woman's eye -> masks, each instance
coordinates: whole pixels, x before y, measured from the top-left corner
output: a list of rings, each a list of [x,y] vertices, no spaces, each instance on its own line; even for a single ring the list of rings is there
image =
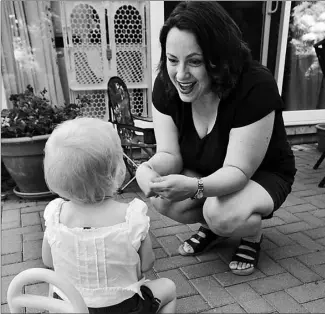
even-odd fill
[[[172,59],[168,58],[168,61],[173,64],[174,64],[178,61],[176,59]]]
[[[190,60],[189,63],[195,66],[198,66],[202,64],[202,61],[197,59],[193,59],[195,60]]]

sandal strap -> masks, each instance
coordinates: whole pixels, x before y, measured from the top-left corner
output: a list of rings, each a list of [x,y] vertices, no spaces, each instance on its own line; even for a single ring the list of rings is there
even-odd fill
[[[255,250],[256,251],[260,250],[260,248],[262,237],[260,241],[261,242],[252,242],[242,239],[241,238],[240,246],[244,245],[249,247]]]
[[[196,246],[202,243],[207,242],[208,242],[207,244],[211,242],[217,238],[219,237],[216,234],[214,238],[206,237],[202,237],[198,234],[194,234],[188,239],[183,242],[186,242],[194,248],[193,246]],[[191,239],[194,239],[198,241],[199,243],[196,242]]]
[[[197,232],[197,234],[192,235],[190,239],[188,240],[194,239],[200,241],[202,239],[206,239],[206,237],[204,237],[200,236]]]
[[[187,241],[189,241],[193,242],[192,239],[194,239],[200,242],[202,240],[207,240],[212,239],[209,242],[219,237],[219,236],[214,233],[209,229],[205,228],[202,226],[201,225],[196,234],[192,235]],[[200,232],[206,235],[205,236],[205,237],[202,236],[198,233]],[[196,242],[193,243],[197,244]]]
[[[259,242],[252,242],[242,239],[241,238],[240,244],[236,250],[232,258],[233,263],[234,262],[240,262],[252,264],[254,265],[254,267],[257,265],[259,258],[260,251],[261,247],[261,243],[263,239],[263,235]],[[254,250],[252,250],[244,248],[241,246],[246,246],[252,249]],[[239,256],[241,255],[245,255],[252,258],[252,259],[247,258],[244,256]]]
[[[236,255],[232,258],[232,262],[236,262],[238,263],[240,262],[254,265],[255,266],[256,266],[258,261],[257,259],[251,260],[241,256]]]
[[[197,240],[199,243],[202,239],[204,240],[211,237],[211,238],[215,238],[218,237],[217,235],[213,233],[210,229],[204,228],[202,225],[198,230],[196,234],[193,235],[187,240],[185,242],[191,241],[193,243],[198,244],[191,239],[193,239]],[[205,236],[205,237],[199,234],[200,232],[206,235]]]
[[[216,234],[209,229],[202,226],[200,226],[200,229],[199,227],[198,232],[204,233],[206,236],[207,237],[213,236],[217,236]]]
[[[253,259],[255,259],[258,253],[258,251],[253,251],[248,249],[240,248],[240,247],[236,250],[235,255],[245,255],[251,257]]]
[[[259,251],[252,251],[244,249],[238,248],[235,253],[232,259],[232,262],[239,262],[248,263],[253,265],[256,266],[258,262],[259,256]],[[246,256],[248,256],[252,258],[252,259],[245,257]],[[245,256],[241,256],[240,254],[245,255]]]
[[[197,233],[193,235],[188,239],[183,242],[185,242],[192,247],[195,252],[199,252],[201,251],[213,241],[217,239],[219,236],[214,233],[210,230],[201,226],[198,231],[199,232],[201,232],[205,234],[205,238],[201,236]],[[194,239],[198,241],[198,243],[193,241],[192,239]]]

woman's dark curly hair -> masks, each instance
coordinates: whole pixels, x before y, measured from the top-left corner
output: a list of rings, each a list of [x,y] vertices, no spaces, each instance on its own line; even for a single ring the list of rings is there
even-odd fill
[[[164,24],[160,32],[161,55],[158,67],[159,74],[165,83],[170,96],[175,94],[176,91],[170,80],[167,72],[166,43],[168,33],[173,27],[190,32],[194,35],[203,53],[204,60],[207,71],[212,81],[212,88],[219,96],[232,88],[235,84],[246,62],[251,60],[251,52],[247,44],[243,40],[241,31],[237,25],[221,5],[214,1],[185,1],[178,4]]]

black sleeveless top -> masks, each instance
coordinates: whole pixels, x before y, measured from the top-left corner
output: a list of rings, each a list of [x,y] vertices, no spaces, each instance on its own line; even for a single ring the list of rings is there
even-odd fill
[[[275,118],[272,136],[264,159],[259,169],[276,173],[285,178],[292,180],[296,172],[294,158],[291,148],[287,140],[282,114],[284,104],[279,94],[276,82],[270,71],[265,67],[254,61],[245,67],[235,87],[226,98],[220,101],[216,122],[211,132],[201,139],[198,135],[193,122],[191,104],[182,102],[177,93],[171,97],[166,91],[165,85],[159,75],[155,81],[153,91],[153,105],[159,112],[171,116],[178,130],[180,150],[183,161],[183,167],[197,172],[206,177],[222,167],[226,154],[230,130],[257,122],[275,109]]]

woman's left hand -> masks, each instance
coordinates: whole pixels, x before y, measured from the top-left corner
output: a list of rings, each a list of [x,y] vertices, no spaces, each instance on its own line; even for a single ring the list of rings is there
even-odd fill
[[[196,193],[198,185],[197,183],[197,179],[195,178],[177,174],[173,174],[171,175],[163,176],[152,179],[149,183],[149,186],[153,192],[163,198],[167,199],[171,201],[181,201],[192,197]]]

